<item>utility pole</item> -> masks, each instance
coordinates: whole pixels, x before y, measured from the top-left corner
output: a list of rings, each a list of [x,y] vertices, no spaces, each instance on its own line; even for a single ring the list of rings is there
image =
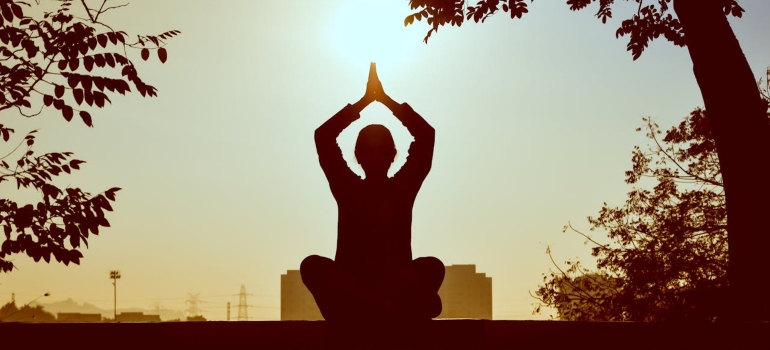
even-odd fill
[[[121,279],[121,275],[119,270],[111,270],[110,273],[110,277],[113,281],[112,283],[114,287],[114,321],[118,321],[116,316],[117,314],[116,309],[117,311],[116,304],[116,299],[117,295],[116,290],[117,279]]]
[[[229,302],[227,302],[227,316],[226,320],[229,321],[230,321],[231,307],[231,303]]]

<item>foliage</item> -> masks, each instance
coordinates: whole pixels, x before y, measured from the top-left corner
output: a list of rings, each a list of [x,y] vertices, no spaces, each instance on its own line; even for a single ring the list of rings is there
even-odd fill
[[[66,121],[71,121],[76,113],[85,125],[94,127],[89,108],[104,108],[114,93],[124,95],[133,89],[146,97],[157,96],[157,89],[143,81],[128,54],[128,50],[139,50],[142,59],[149,59],[151,50],[155,50],[161,63],[167,61],[166,40],[181,32],[174,30],[157,35],[139,35],[131,42],[127,33],[114,30],[98,18],[104,13],[126,5],[108,6],[106,0],[98,1],[98,9],[81,0],[78,5],[83,17],[78,17],[71,1],[50,0],[43,3],[59,2],[58,10],[47,12],[39,0],[32,4],[20,1],[0,0],[0,86],[0,112],[15,109],[24,117],[33,117],[50,108],[58,110]],[[8,199],[0,199],[0,224],[4,238],[0,247],[0,272],[10,272],[14,266],[9,255],[25,253],[36,261],[42,259],[49,263],[51,255],[59,262],[79,264],[81,243],[87,247],[89,234],[99,234],[99,227],[109,227],[103,211],[113,211],[110,202],[115,200],[116,187],[95,195],[76,188],[61,189],[53,184],[53,178],[79,169],[84,161],[73,158],[72,152],[57,152],[35,155],[33,149],[37,130],[32,130],[9,153],[0,153],[0,185],[14,179],[17,189],[32,188],[42,195],[42,200],[36,204],[19,204]],[[7,145],[16,130],[0,123],[0,136]],[[9,158],[20,150],[24,151],[15,162]],[[25,8],[36,15],[25,15]]]
[[[534,294],[543,304],[557,309],[559,319],[579,321],[613,321],[636,320],[654,321],[678,319],[713,320],[723,312],[728,260],[725,200],[719,162],[705,111],[697,108],[676,127],[669,129],[661,141],[658,125],[646,118],[646,135],[655,145],[644,151],[637,145],[632,153],[632,170],[626,172],[626,182],[635,185],[649,178],[658,181],[652,191],[634,187],[623,207],[611,208],[605,203],[597,218],[588,217],[592,231],[598,229],[607,232],[612,244],[602,244],[569,225],[564,227],[583,236],[594,245],[592,255],[598,259],[595,271],[582,267],[580,261],[566,260],[567,269],[562,269],[554,261],[557,271],[544,276],[544,282]],[[759,79],[758,86],[767,108],[767,116],[770,123],[770,66],[764,79]]]
[[[693,111],[683,122],[667,131],[661,140],[659,126],[646,117],[646,135],[655,145],[646,149],[636,146],[632,154],[632,170],[626,171],[626,183],[641,186],[645,179],[655,179],[653,190],[636,186],[629,194],[624,206],[614,207],[604,204],[597,217],[588,217],[591,229],[605,231],[612,244],[600,243],[569,225],[565,228],[581,234],[594,245],[591,254],[597,258],[596,272],[585,268],[575,261],[567,261],[568,268],[544,276],[544,283],[535,293],[544,304],[557,308],[560,317],[571,320],[663,321],[678,319],[713,320],[720,312],[720,296],[726,287],[727,249],[726,210],[723,187],[715,145],[705,111],[699,108]]]
[[[465,20],[483,23],[487,19],[500,10],[509,13],[511,19],[518,18],[529,12],[527,0],[479,0],[475,6],[467,6],[465,0],[410,0],[410,8],[417,11],[403,19],[405,25],[413,24],[415,20],[420,21],[424,18],[431,27],[424,38],[426,43],[433,32],[437,32],[439,27],[444,25],[461,26]],[[627,48],[632,54],[634,60],[640,57],[643,51],[651,41],[661,36],[678,46],[684,46],[684,37],[680,21],[672,16],[670,4],[672,0],[666,0],[648,1],[652,3],[645,6],[643,0],[624,0],[624,2],[632,1],[638,3],[636,13],[622,22],[616,32],[616,37],[629,35],[629,41]],[[566,0],[566,4],[574,11],[585,9],[594,3],[598,3],[598,10],[595,16],[606,23],[608,18],[612,18],[615,0]],[[715,0],[721,2],[725,13],[738,17],[742,16],[744,9],[739,6],[736,0]]]
[[[56,322],[56,317],[51,313],[44,310],[43,306],[39,305],[31,306],[26,304],[19,309],[14,302],[10,302],[0,307],[0,322]]]
[[[727,186],[720,188],[721,201],[725,201],[725,189],[730,203],[730,251],[731,265],[729,270],[730,292],[725,294],[722,290],[724,283],[710,282],[715,294],[727,295],[720,301],[728,305],[725,314],[727,319],[767,321],[770,317],[770,303],[755,286],[755,279],[767,270],[767,262],[762,258],[763,250],[769,243],[764,216],[770,206],[766,200],[770,195],[770,188],[756,167],[756,158],[765,159],[770,156],[770,128],[763,120],[763,110],[756,108],[761,99],[751,79],[751,70],[726,16],[741,17],[744,11],[735,0],[632,0],[624,0],[637,10],[621,22],[615,36],[629,36],[627,50],[631,52],[633,59],[638,59],[651,41],[661,36],[676,45],[683,46],[686,42],[693,64],[693,70],[708,112],[709,123],[714,127],[712,135],[719,145],[718,154],[724,165],[720,172],[726,179]],[[426,43],[432,33],[445,24],[461,26],[465,20],[484,21],[501,9],[513,18],[520,18],[529,11],[527,0],[479,0],[475,6],[466,6],[465,0],[410,0],[410,7],[416,11],[404,19],[405,26],[425,19],[431,27],[424,39]],[[605,23],[621,1],[609,0],[566,0],[567,4],[574,12],[598,3],[597,17]],[[675,197],[682,194],[663,187],[673,185],[668,180],[660,189],[661,193],[641,194],[635,201],[654,200],[656,195],[673,196],[678,200],[689,200]],[[754,308],[746,308],[742,303],[744,297],[755,301]],[[685,318],[699,318],[694,314],[692,310],[678,314]],[[623,314],[624,319],[637,317],[632,310]],[[680,306],[689,304],[693,297],[687,296]],[[644,297],[621,292],[634,300]],[[672,141],[666,145],[686,146]],[[666,267],[667,262],[650,261]],[[663,289],[671,287],[662,282],[659,287]],[[650,124],[649,131],[655,135],[655,129]],[[546,295],[546,302],[555,302]],[[671,158],[668,163],[675,163],[676,158]],[[625,258],[625,254],[618,254],[617,258]],[[661,306],[651,301],[651,306]],[[606,259],[617,257],[609,254]],[[750,153],[756,157],[746,157]]]
[[[195,315],[197,316],[188,316],[186,319],[186,321],[191,322],[196,322],[207,321],[207,320],[204,316],[200,315]]]
[[[766,70],[766,74],[764,80],[760,78],[757,83],[760,94],[763,100],[767,105],[767,116],[770,121],[770,66]]]

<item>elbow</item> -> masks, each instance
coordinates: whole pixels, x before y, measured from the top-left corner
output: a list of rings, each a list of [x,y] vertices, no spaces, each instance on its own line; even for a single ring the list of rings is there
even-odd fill
[[[423,128],[422,133],[423,134],[425,139],[434,140],[435,140],[435,129],[430,125],[426,123],[424,126],[424,130]]]
[[[323,129],[323,126],[317,128],[314,133],[314,138],[316,142],[319,142],[323,140],[324,139],[324,135],[326,134]]]

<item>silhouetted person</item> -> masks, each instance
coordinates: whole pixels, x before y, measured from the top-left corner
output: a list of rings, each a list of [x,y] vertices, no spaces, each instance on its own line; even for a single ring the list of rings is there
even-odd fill
[[[372,62],[365,95],[355,104],[349,104],[319,127],[314,134],[320,163],[338,206],[338,236],[335,260],[315,255],[304,258],[300,268],[303,281],[313,295],[325,320],[348,320],[367,317],[407,320],[427,320],[438,316],[441,311],[441,301],[437,293],[444,279],[444,264],[435,257],[425,257],[412,260],[411,243],[412,208],[418,192],[431,167],[435,135],[434,129],[406,103],[398,104],[385,94]],[[366,174],[363,180],[349,169],[336,142],[338,135],[360,116],[360,111],[374,101],[381,102],[393,112],[414,137],[414,141],[410,146],[406,164],[390,179],[387,173],[397,153],[390,131],[382,125],[368,125],[359,132],[354,155]]]

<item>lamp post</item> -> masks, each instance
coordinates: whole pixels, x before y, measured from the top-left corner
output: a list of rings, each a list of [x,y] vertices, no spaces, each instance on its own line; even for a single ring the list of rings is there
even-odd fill
[[[112,283],[114,287],[114,321],[117,321],[116,302],[116,295],[117,297],[116,289],[117,279],[121,279],[121,275],[119,270],[111,270],[110,273],[110,277],[113,281]]]
[[[10,314],[6,315],[0,315],[0,323],[14,315],[19,312],[23,310],[28,306],[37,300],[43,297],[47,297],[50,296],[50,292],[47,292],[40,296],[27,303],[20,308],[19,308],[14,312]],[[15,307],[15,293],[13,293],[12,296],[12,302]]]

